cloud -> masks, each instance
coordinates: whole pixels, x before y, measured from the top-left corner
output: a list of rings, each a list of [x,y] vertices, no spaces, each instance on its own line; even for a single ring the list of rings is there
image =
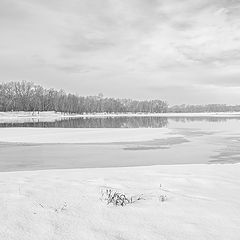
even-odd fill
[[[23,4],[16,4],[16,2],[12,0],[1,0],[0,5],[0,24],[7,24],[6,22],[11,23],[11,22],[15,22],[15,24],[21,19],[23,20],[28,18],[31,14],[27,11],[26,10],[24,6],[24,2]]]
[[[207,94],[207,87],[221,88],[221,93],[231,101],[235,101],[236,97],[232,98],[229,90],[233,91],[232,87],[238,87],[240,74],[238,68],[240,61],[240,2],[236,0],[185,0],[181,1],[173,0],[78,0],[40,0],[1,0],[0,5],[0,23],[3,33],[0,40],[0,56],[1,80],[12,80],[18,77],[34,81],[36,80],[54,86],[76,91],[78,87],[84,95],[95,91],[125,96],[126,92],[137,98],[149,96],[157,96],[156,92],[152,91],[151,87],[157,89],[165,88],[163,96],[168,99],[173,98],[173,92],[177,94],[180,83],[183,93],[182,100],[198,102],[203,100],[203,95],[191,94],[189,89],[196,85],[202,89],[202,94],[206,91],[206,98],[210,99],[211,93]],[[113,91],[109,85],[114,86],[117,90]],[[67,83],[62,79],[70,79]],[[79,81],[84,77],[85,81]],[[128,87],[129,91],[123,90]],[[137,87],[139,91],[134,91]]]
[[[89,39],[81,37],[76,40],[72,41],[72,42],[65,45],[65,48],[75,53],[82,52],[93,51],[102,50],[106,48],[112,47],[114,46],[114,42],[111,42],[106,39],[88,38]]]

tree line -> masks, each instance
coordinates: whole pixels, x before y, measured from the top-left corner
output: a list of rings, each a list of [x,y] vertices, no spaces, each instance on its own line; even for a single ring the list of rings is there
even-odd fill
[[[167,103],[161,100],[152,100],[140,101],[128,99],[105,98],[101,93],[97,96],[86,96],[86,97],[68,93],[62,90],[48,89],[42,87],[31,82],[23,81],[18,82],[0,83],[0,111],[53,111],[67,113],[77,113],[81,114],[86,113],[109,113],[118,112],[125,113],[130,112],[135,113],[139,112],[160,113],[166,112],[168,107]]]
[[[240,105],[231,106],[223,104],[192,105],[177,105],[170,107],[168,105],[165,101],[159,100],[148,100],[142,101],[127,99],[123,99],[107,98],[100,94],[97,96],[80,96],[75,94],[67,93],[63,90],[47,89],[33,83],[25,81],[0,83],[0,111],[33,111],[31,112],[39,111],[53,111],[67,113],[77,113],[81,114],[86,113],[150,113],[163,113],[167,112],[172,113],[182,113],[187,112],[191,113],[206,112],[240,112]]]
[[[191,113],[210,112],[240,112],[240,105],[232,105],[234,106],[223,104],[216,104],[198,105],[187,105],[183,104],[181,105],[176,105],[168,108],[168,112],[177,113]]]

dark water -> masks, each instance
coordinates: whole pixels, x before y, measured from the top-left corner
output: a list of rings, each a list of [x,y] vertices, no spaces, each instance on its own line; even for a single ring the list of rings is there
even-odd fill
[[[192,122],[225,122],[229,120],[235,119],[236,120],[240,120],[240,117],[234,117],[228,118],[230,117],[157,117],[139,116],[137,117],[91,117],[93,118],[87,117],[62,119],[53,121],[48,121],[44,122],[39,120],[34,119],[30,120],[28,118],[27,122],[16,122],[0,123],[0,127],[24,127],[57,128],[157,128],[168,127],[170,121],[185,123]]]

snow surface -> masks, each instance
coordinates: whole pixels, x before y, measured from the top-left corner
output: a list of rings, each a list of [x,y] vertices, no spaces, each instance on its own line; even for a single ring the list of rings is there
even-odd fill
[[[29,143],[97,143],[120,142],[125,142],[148,141],[158,139],[167,138],[172,131],[166,128],[161,128],[157,129],[151,128],[140,128],[136,129],[112,128],[107,129],[105,128],[0,128],[0,142],[6,142]],[[176,134],[171,134],[171,137],[175,137],[179,135]]]
[[[0,240],[87,240],[91,239],[106,240],[159,240],[163,239],[170,240],[239,240],[240,232],[240,164],[233,165],[182,165],[129,168],[60,170],[0,173]],[[129,196],[143,194],[144,199],[123,207],[116,207],[101,201],[101,189],[112,188],[125,193]],[[167,195],[167,199],[164,203],[158,199],[161,194]]]

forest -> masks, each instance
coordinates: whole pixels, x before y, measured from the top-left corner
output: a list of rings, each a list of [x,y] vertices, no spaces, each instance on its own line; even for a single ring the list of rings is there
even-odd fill
[[[77,113],[81,114],[86,113],[125,113],[130,112],[135,113],[139,112],[160,113],[166,112],[168,106],[166,102],[159,100],[152,100],[140,101],[128,99],[123,99],[107,98],[100,94],[96,96],[79,96],[75,94],[65,93],[65,90],[46,89],[31,82],[21,81],[18,82],[0,83],[0,111],[49,111],[53,111],[67,113]]]
[[[176,105],[168,108],[167,112],[180,113],[194,113],[211,112],[240,112],[240,105],[233,105],[219,104],[215,104],[197,105],[187,105],[184,104],[180,105]]]
[[[240,112],[240,105],[231,106],[223,104],[191,105],[177,105],[169,107],[166,101],[160,100],[146,100],[142,101],[129,99],[120,99],[104,97],[102,93],[95,96],[80,96],[75,94],[67,93],[63,90],[47,89],[33,83],[25,81],[0,83],[0,111],[4,112],[9,111],[53,111],[65,113],[77,113],[81,114],[86,113],[167,113],[165,112],[174,113],[179,113],[218,112]]]

